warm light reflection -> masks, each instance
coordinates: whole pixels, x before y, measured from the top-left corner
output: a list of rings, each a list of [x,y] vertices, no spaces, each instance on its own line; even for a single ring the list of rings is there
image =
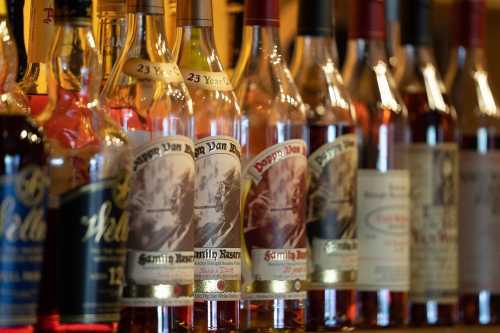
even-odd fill
[[[476,88],[477,95],[478,97],[479,109],[481,113],[491,116],[497,116],[497,107],[492,93],[489,85],[488,80],[487,74],[484,70],[480,70],[475,72],[473,76],[477,83]]]
[[[376,77],[377,82],[381,96],[381,108],[386,108],[399,113],[401,109],[397,101],[394,96],[388,80],[388,70],[387,66],[384,62],[380,61],[374,66],[374,70]]]
[[[426,88],[428,103],[430,109],[435,110],[446,112],[449,112],[448,106],[446,104],[443,97],[441,84],[438,80],[436,70],[432,64],[426,64],[423,69],[423,75],[424,83]]]

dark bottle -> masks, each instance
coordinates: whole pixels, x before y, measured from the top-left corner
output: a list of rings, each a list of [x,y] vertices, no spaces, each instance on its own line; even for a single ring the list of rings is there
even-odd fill
[[[291,68],[294,79],[305,104],[308,125],[309,171],[310,180],[306,218],[310,257],[314,267],[309,276],[310,281],[306,307],[306,330],[311,331],[348,328],[353,326],[355,311],[355,289],[357,266],[357,250],[355,208],[355,193],[357,169],[357,148],[354,119],[354,110],[348,93],[338,69],[336,42],[332,39],[333,29],[331,20],[332,0],[300,0],[299,12],[298,34],[295,45]]]
[[[459,262],[460,319],[462,323],[488,325],[500,323],[500,271],[494,263],[500,250],[500,213],[497,206],[500,193],[500,172],[498,167],[500,162],[500,111],[491,90],[488,80],[485,51],[485,26],[486,6],[484,0],[458,0],[454,9],[455,19],[455,43],[446,79],[446,84],[458,114],[460,129],[460,192],[459,227]]]
[[[33,326],[36,322],[36,313],[42,269],[43,251],[46,233],[47,181],[47,156],[43,136],[40,130],[27,114],[27,105],[20,102],[28,102],[17,89],[15,82],[18,67],[5,64],[17,64],[16,47],[8,23],[6,2],[2,0],[0,4],[0,24],[5,28],[0,30],[0,61],[3,65],[0,75],[4,79],[0,84],[2,98],[0,104],[0,132],[2,136],[0,143],[0,272],[1,279],[0,288],[0,333],[33,333]]]
[[[25,0],[7,0],[8,12],[9,21],[11,22],[12,32],[13,37],[16,41],[18,46],[16,51],[18,57],[17,80],[20,80],[24,75],[26,69],[27,63],[27,54],[25,46],[24,35],[24,18],[23,11],[25,3]]]
[[[123,282],[129,214],[125,211],[128,193],[128,150],[126,138],[98,107],[98,94],[101,83],[100,64],[98,53],[91,29],[91,0],[55,0],[56,34],[49,63],[50,74],[55,83],[55,88],[49,91],[49,102],[46,107],[43,125],[50,147],[49,165],[51,214],[48,228],[52,243],[47,247],[55,252],[50,254],[49,271],[56,274],[50,285],[44,285],[50,292],[46,292],[51,301],[56,300],[61,324],[51,321],[48,330],[60,330],[76,332],[110,332],[115,330],[119,318],[121,290]]]
[[[431,0],[420,0],[418,1],[403,1],[401,11],[403,25],[402,40],[405,50],[405,56],[397,75],[400,89],[408,109],[412,133],[411,144],[409,148],[409,161],[411,177],[411,207],[412,212],[411,255],[410,321],[412,325],[452,325],[456,320],[458,277],[457,239],[458,179],[458,149],[456,141],[456,116],[454,108],[448,103],[444,87],[434,62],[434,55],[431,46],[430,20]]]
[[[406,0],[386,0],[385,4],[386,32],[386,46],[388,62],[393,72],[395,71],[399,64],[403,55],[403,50],[401,46],[401,33],[400,10],[400,2]]]
[[[409,178],[406,147],[409,136],[409,128],[407,118],[407,110],[396,89],[386,57],[384,38],[384,2],[379,0],[350,1],[350,10],[351,24],[349,34],[348,54],[344,71],[344,78],[352,96],[356,110],[361,151],[357,183],[357,208],[356,212],[358,248],[359,257],[357,283],[357,311],[356,325],[360,327],[390,327],[406,325],[408,317],[409,262]]]

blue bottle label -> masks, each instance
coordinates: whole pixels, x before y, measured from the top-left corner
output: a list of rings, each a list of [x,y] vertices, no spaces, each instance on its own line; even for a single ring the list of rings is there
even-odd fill
[[[123,281],[126,246],[128,234],[128,213],[123,210],[128,191],[128,183],[125,176],[118,179],[111,179],[82,186],[62,195],[60,203],[60,217],[58,229],[58,267],[59,277],[58,284],[59,308],[62,322],[69,323],[86,323],[111,322],[119,320],[120,297]]]
[[[38,166],[31,165],[12,175],[0,176],[0,326],[14,326],[29,325],[36,322],[36,307],[38,296],[43,254],[43,248],[46,231],[46,216],[47,186],[43,169]]]

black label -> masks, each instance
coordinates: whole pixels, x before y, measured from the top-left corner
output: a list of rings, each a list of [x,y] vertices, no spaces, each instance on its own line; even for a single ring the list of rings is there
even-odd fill
[[[62,196],[61,201],[59,227],[59,259],[58,263],[59,275],[59,305],[62,322],[108,322],[117,321],[119,317],[119,300],[122,287],[128,229],[128,213],[124,212],[123,207],[128,189],[128,185],[124,182],[113,180],[99,182],[85,185]]]
[[[47,190],[42,170],[36,166],[30,166],[13,176],[0,176],[0,326],[13,326],[33,324],[36,320],[36,310],[43,252],[43,247],[46,231],[46,214]]]

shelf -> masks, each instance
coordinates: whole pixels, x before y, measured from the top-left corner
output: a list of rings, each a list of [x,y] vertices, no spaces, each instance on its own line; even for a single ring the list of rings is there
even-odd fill
[[[482,327],[471,326],[467,327],[460,327],[426,328],[419,328],[397,329],[375,330],[355,330],[352,332],[361,333],[500,333],[500,327]]]

